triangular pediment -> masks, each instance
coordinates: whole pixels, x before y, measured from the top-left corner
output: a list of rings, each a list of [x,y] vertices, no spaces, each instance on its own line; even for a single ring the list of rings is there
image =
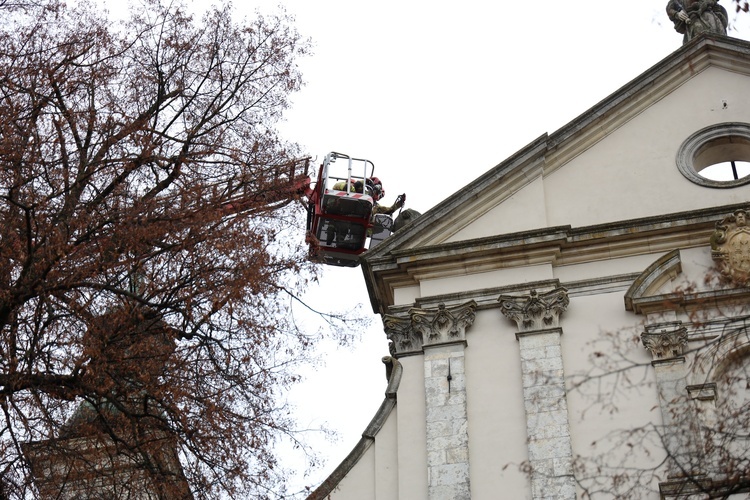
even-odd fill
[[[365,260],[375,261],[390,253],[480,239],[498,235],[570,225],[580,227],[742,202],[746,199],[746,191],[707,190],[688,181],[675,167],[676,152],[689,135],[699,129],[720,122],[747,121],[747,115],[739,112],[744,108],[731,100],[745,95],[750,85],[750,43],[726,37],[704,36],[683,47],[554,133],[543,135],[430,210],[369,254]],[[650,203],[637,203],[634,199],[649,199]]]

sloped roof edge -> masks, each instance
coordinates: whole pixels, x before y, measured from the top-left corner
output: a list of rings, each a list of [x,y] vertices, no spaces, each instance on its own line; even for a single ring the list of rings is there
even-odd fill
[[[373,312],[384,314],[389,304],[380,303],[388,301],[387,293],[389,275],[406,273],[407,267],[428,265],[460,253],[463,257],[500,252],[509,252],[520,249],[554,247],[555,260],[561,258],[559,251],[574,251],[580,256],[581,249],[594,246],[603,240],[622,241],[636,237],[645,238],[649,246],[654,244],[653,237],[657,234],[692,233],[687,236],[692,242],[697,234],[705,233],[705,244],[708,244],[708,235],[716,220],[749,205],[743,203],[652,216],[580,227],[558,226],[422,247],[414,249],[397,250],[362,264]]]

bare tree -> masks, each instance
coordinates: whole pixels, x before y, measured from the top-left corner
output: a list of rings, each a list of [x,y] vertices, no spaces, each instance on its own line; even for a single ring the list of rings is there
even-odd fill
[[[123,24],[115,24],[93,3],[44,0],[27,4],[3,3],[0,24],[0,429],[0,497],[19,498],[35,494],[28,458],[39,447],[61,443],[56,451],[72,453],[98,448],[122,455],[139,476],[158,485],[156,497],[274,496],[283,481],[273,449],[276,436],[291,429],[291,421],[275,396],[297,377],[289,368],[312,341],[289,320],[290,299],[315,275],[298,238],[288,236],[299,230],[297,201],[306,172],[297,147],[280,139],[274,127],[302,80],[294,61],[309,48],[284,14],[238,22],[230,6],[218,6],[196,20],[179,4],[147,0]],[[82,452],[75,458],[95,473],[99,465]]]

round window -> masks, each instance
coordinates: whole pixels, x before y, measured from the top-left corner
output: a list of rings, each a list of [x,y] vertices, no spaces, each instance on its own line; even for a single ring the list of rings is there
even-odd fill
[[[697,184],[709,187],[728,188],[750,183],[750,124],[740,123],[722,123],[705,128],[690,136],[681,146],[677,154],[677,165],[681,173],[691,181]]]

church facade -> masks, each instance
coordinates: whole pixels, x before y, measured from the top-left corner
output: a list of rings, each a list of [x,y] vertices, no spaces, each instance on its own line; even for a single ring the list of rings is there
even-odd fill
[[[362,266],[374,312],[381,314],[392,352],[384,358],[389,380],[384,401],[356,447],[310,498],[371,500],[645,498],[745,498],[750,488],[749,414],[750,316],[750,171],[742,172],[750,158],[750,43],[721,36],[701,35],[557,131],[543,135],[405,227],[365,256]]]

